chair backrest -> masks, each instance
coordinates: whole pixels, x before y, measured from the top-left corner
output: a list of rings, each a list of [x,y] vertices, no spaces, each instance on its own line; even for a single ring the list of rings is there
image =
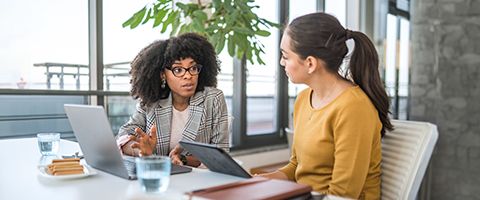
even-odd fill
[[[287,127],[284,129],[287,137],[288,145],[289,149],[291,150],[291,149],[293,142],[293,134],[294,134],[293,130]]]
[[[438,137],[437,127],[433,124],[424,122],[404,121],[392,120],[395,130],[391,132],[387,132],[382,139],[382,170],[381,199],[415,199],[417,194]]]

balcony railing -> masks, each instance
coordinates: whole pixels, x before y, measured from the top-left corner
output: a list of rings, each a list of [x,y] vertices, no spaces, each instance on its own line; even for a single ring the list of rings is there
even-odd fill
[[[34,66],[37,67],[45,67],[46,83],[47,89],[51,89],[52,85],[52,78],[56,76],[59,80],[59,88],[64,90],[65,84],[65,76],[72,76],[75,80],[76,89],[79,90],[81,85],[81,76],[88,77],[89,73],[88,72],[89,66],[81,64],[60,63],[50,62],[46,62],[44,63],[35,63]],[[106,90],[110,90],[110,84],[111,78],[120,77],[129,77],[129,67],[121,67],[130,64],[130,62],[120,62],[116,63],[104,64],[104,75],[106,83]]]

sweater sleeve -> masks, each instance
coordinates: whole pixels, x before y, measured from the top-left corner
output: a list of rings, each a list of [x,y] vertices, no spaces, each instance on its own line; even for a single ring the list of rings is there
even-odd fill
[[[357,199],[362,191],[369,169],[369,164],[371,157],[372,144],[374,139],[375,134],[380,134],[378,119],[378,115],[375,109],[369,106],[356,104],[348,105],[340,112],[334,124],[334,157],[335,161],[333,166],[332,179],[329,185],[328,194],[342,196]]]
[[[295,147],[292,145],[291,157],[289,163],[283,167],[278,170],[282,172],[288,177],[288,179],[292,181],[296,181],[295,177],[295,173],[297,166],[297,162],[295,150]]]

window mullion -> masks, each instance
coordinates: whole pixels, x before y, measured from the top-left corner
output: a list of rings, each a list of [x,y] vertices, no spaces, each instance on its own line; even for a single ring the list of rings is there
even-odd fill
[[[234,58],[233,65],[233,84],[232,105],[232,113],[234,118],[234,122],[232,127],[233,131],[232,136],[232,146],[237,146],[241,145],[246,140],[247,134],[246,127],[247,123],[246,116],[246,87],[247,83],[246,76],[246,59],[244,56],[242,60]]]
[[[88,10],[89,12],[88,18],[89,38],[89,84],[89,90],[99,91],[103,91],[103,30],[102,25],[103,15],[102,10],[103,0],[89,0]],[[90,104],[95,105],[104,105],[103,95],[96,96],[90,96]]]

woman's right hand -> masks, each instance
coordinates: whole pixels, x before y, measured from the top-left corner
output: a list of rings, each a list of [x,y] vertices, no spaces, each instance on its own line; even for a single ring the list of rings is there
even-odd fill
[[[252,176],[256,177],[258,176],[267,178],[272,179],[288,180],[288,179],[287,175],[282,172],[277,170],[278,171],[271,172],[271,173],[255,174]]]
[[[148,134],[144,132],[139,128],[135,128],[136,136],[131,136],[131,141],[135,141],[131,146],[131,148],[136,149],[138,149],[139,155],[140,156],[145,156],[152,155],[157,143],[157,128],[154,124],[150,130],[150,133]]]

